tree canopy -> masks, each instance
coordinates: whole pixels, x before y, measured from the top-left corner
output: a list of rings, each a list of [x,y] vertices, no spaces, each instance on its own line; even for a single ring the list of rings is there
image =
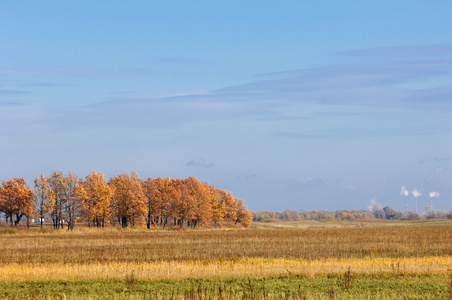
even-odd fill
[[[4,182],[0,187],[0,211],[11,224],[16,226],[24,215],[28,220],[33,217],[39,218],[42,226],[44,220],[51,220],[55,229],[62,228],[66,223],[68,229],[73,230],[76,223],[84,222],[89,226],[103,227],[109,224],[114,226],[131,227],[146,224],[147,228],[172,226],[192,228],[199,226],[229,226],[237,224],[248,226],[252,221],[252,216],[242,200],[234,198],[230,192],[219,189],[212,185],[192,177],[184,179],[162,178],[148,178],[144,181],[134,172],[127,174],[120,174],[108,180],[103,173],[94,171],[82,179],[71,173],[65,174],[55,171],[48,178],[42,174],[34,180],[34,191],[29,187],[23,178],[15,178]]]

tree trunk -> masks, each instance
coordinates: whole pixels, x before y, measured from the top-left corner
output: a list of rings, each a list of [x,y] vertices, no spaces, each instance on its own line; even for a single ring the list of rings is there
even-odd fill
[[[148,203],[148,212],[146,221],[147,227],[147,229],[150,229],[151,221],[151,206],[149,200]]]
[[[147,219],[146,221],[147,229],[150,229],[151,221],[151,214],[149,209],[148,211]]]
[[[122,227],[125,228],[128,226],[128,221],[126,217],[124,217],[123,216],[122,220],[121,224],[122,222]]]
[[[16,214],[16,220],[14,221],[14,225],[16,228],[18,224],[19,224],[22,217],[22,215],[18,214]]]

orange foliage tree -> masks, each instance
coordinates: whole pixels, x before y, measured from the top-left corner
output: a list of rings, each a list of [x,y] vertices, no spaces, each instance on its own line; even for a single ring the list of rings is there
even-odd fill
[[[42,174],[34,180],[34,195],[23,178],[4,181],[0,189],[0,210],[13,225],[13,217],[17,226],[22,216],[27,216],[27,220],[34,215],[40,218],[42,229],[44,219],[51,218],[55,229],[62,228],[65,222],[69,230],[73,230],[76,222],[84,218],[89,226],[103,227],[110,222],[114,225],[118,222],[124,227],[139,225],[145,220],[147,228],[154,226],[160,226],[164,228],[170,225],[175,226],[194,228],[198,226],[232,226],[239,223],[247,227],[251,221],[251,214],[244,205],[243,201],[235,198],[228,192],[192,177],[185,179],[160,178],[143,180],[135,173],[117,175],[108,181],[102,173],[94,171],[81,180],[71,172],[66,176],[61,172],[54,171],[49,178]]]
[[[172,222],[173,226],[185,226],[194,228],[200,225],[208,226],[211,225],[217,226],[241,224],[248,227],[252,220],[252,214],[248,211],[242,200],[235,199],[231,193],[217,188],[215,186],[204,183],[193,177],[185,179],[158,178],[154,179],[150,178],[143,182],[143,188],[146,197],[145,210],[145,216],[147,228],[151,228],[151,225],[160,226],[164,228]]]
[[[40,220],[41,230],[43,226],[43,222],[47,215],[51,210],[52,203],[51,198],[52,200],[51,193],[52,193],[49,186],[48,178],[42,174],[34,180],[34,189],[36,205],[36,215]]]
[[[152,225],[158,225],[160,220],[159,220],[161,213],[162,202],[162,198],[161,189],[159,188],[162,183],[163,179],[159,178],[155,179],[149,178],[143,183],[144,192],[146,197],[146,225],[149,230]]]
[[[111,179],[111,184],[114,190],[113,195],[113,201],[112,206],[114,215],[123,228],[130,226],[133,227],[137,224],[140,224],[144,218],[146,203],[146,198],[143,186],[142,181],[134,171],[130,174],[124,174],[118,175]]]
[[[63,179],[65,184],[65,188],[63,191],[64,203],[63,214],[63,218],[67,224],[68,230],[73,230],[76,222],[80,219],[82,210],[82,206],[81,199],[79,196],[79,182],[78,177],[71,173],[70,173],[65,177]]]
[[[11,226],[13,226],[13,217],[15,217],[14,226],[17,226],[23,216],[27,216],[27,227],[29,227],[30,219],[34,214],[35,197],[31,189],[28,185],[23,178],[14,178],[7,181],[3,181],[2,185],[0,188],[0,210],[5,214],[7,222],[10,219]]]
[[[54,171],[51,176],[47,179],[48,185],[48,202],[50,205],[50,216],[53,222],[54,229],[64,228],[64,222],[68,223],[68,229],[73,230],[75,223],[80,219],[81,213],[81,203],[79,195],[79,181],[77,176],[71,173],[66,176],[61,172]]]
[[[49,198],[51,205],[51,210],[50,215],[55,229],[63,228],[64,223],[63,218],[63,211],[65,202],[64,193],[66,186],[62,172],[54,171],[51,175],[48,180],[49,186],[50,191]]]
[[[88,223],[89,228],[92,224],[98,227],[104,227],[105,225],[110,219],[112,215],[112,206],[111,204],[113,193],[112,187],[108,183],[103,173],[99,173],[95,171],[85,177],[81,182],[78,192],[83,208],[83,214]]]

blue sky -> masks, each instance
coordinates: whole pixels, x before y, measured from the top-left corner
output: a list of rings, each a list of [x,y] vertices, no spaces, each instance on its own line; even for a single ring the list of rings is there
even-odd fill
[[[41,173],[48,175],[54,170],[71,171],[82,177],[94,170],[103,172],[109,177],[134,170],[143,178],[193,176],[230,191],[254,210],[364,209],[373,201],[401,210],[405,209],[405,198],[400,194],[401,186],[424,193],[418,198],[420,211],[430,203],[429,192],[436,191],[441,195],[433,200],[434,209],[452,210],[452,25],[450,1],[315,1],[308,3],[292,1],[202,1],[0,1],[0,180],[23,176],[30,183]],[[414,210],[414,198],[410,194],[409,209]]]

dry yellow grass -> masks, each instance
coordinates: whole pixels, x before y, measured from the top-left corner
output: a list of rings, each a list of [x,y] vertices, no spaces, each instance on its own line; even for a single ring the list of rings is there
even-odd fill
[[[363,273],[400,272],[407,273],[443,273],[452,271],[452,223],[448,220],[439,222],[423,222],[406,225],[387,223],[365,224],[334,228],[334,226],[318,226],[314,228],[302,228],[230,230],[164,231],[132,230],[78,230],[74,232],[58,231],[42,232],[20,232],[16,234],[1,236],[2,246],[0,253],[0,281],[70,280],[101,280],[122,279],[132,275],[138,279],[169,279],[235,277],[240,276],[260,276],[297,273],[309,275],[332,273],[342,273],[350,267],[352,272]]]
[[[218,260],[204,261],[167,261],[143,263],[100,263],[78,264],[48,264],[42,265],[23,263],[25,264],[9,264],[0,266],[0,281],[25,281],[52,280],[74,281],[79,280],[103,280],[126,279],[130,276],[140,280],[151,280],[164,279],[171,280],[193,278],[224,278],[248,276],[253,277],[296,273],[310,276],[321,274],[344,273],[349,267],[352,273],[445,273],[452,271],[452,256],[442,257],[402,258],[397,259],[387,258],[341,259],[334,258],[315,260],[291,259],[270,259],[246,258],[235,261],[222,261]]]
[[[440,226],[399,226],[375,225],[371,227],[331,228],[272,229],[186,231],[106,230],[86,230],[73,232],[27,233],[1,236],[2,242],[2,251],[0,251],[0,263],[99,263],[122,262],[144,262],[182,260],[239,259],[243,257],[300,259],[386,257],[419,257],[452,255],[452,222],[446,222]]]

